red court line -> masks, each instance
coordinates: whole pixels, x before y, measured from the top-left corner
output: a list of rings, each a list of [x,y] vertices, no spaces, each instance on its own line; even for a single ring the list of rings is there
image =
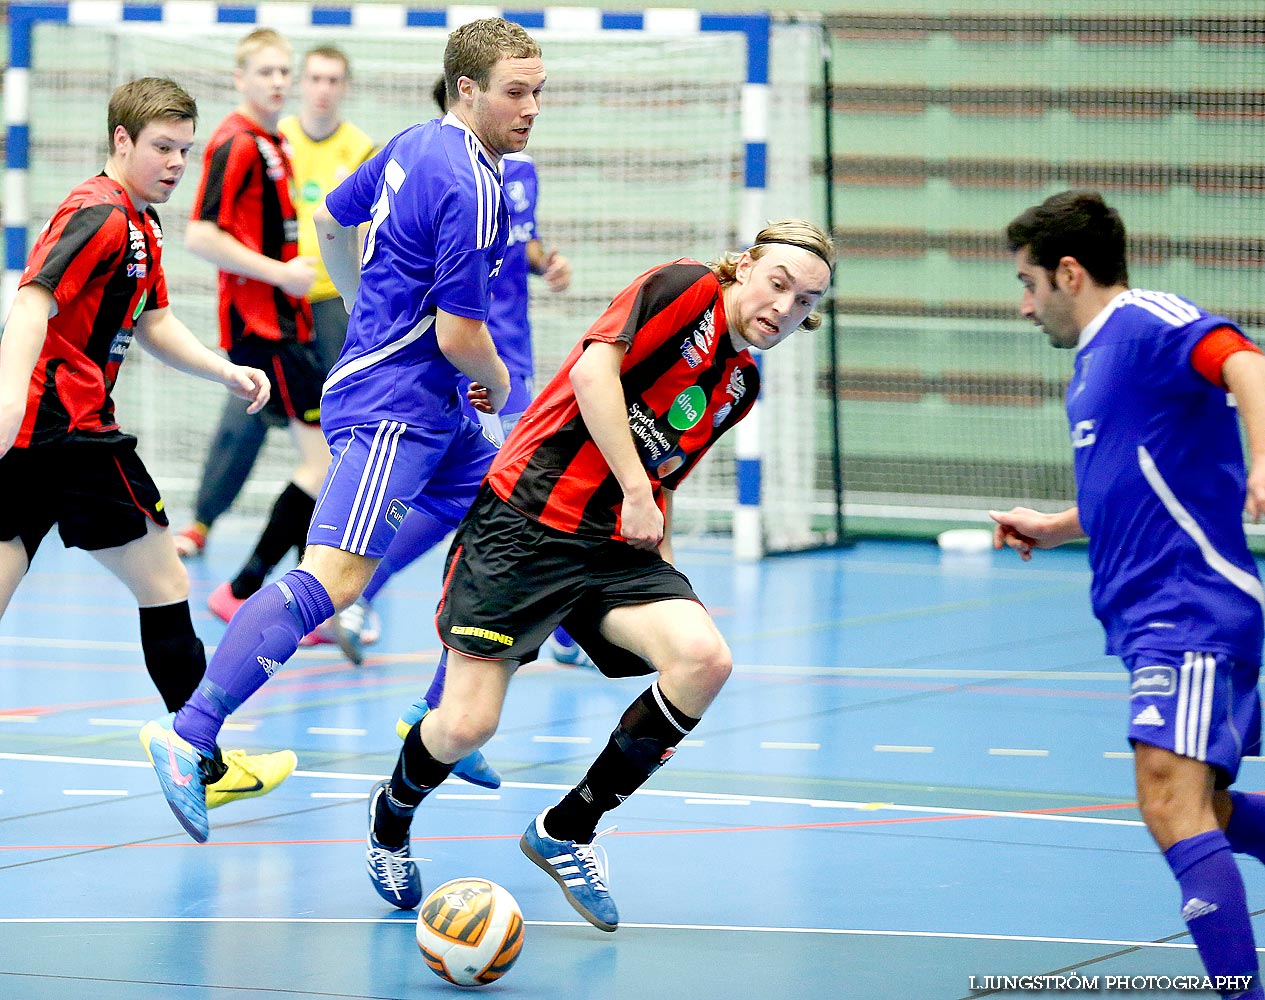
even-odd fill
[[[7,709],[0,709],[0,715],[19,716],[27,715],[40,717],[67,711],[106,708],[160,702],[159,696],[155,694],[136,698],[75,702]]]
[[[773,832],[909,824],[977,819],[1008,818],[988,813],[967,813],[963,814],[903,817],[800,824],[779,824],[616,832],[611,836],[622,837],[665,836],[757,832]],[[185,842],[118,844],[42,845],[0,845],[0,851],[96,850],[114,848],[171,848],[267,846],[313,846],[362,844],[363,838],[339,839],[223,841],[210,841],[201,845]],[[1136,802],[1127,802],[1014,811],[1015,815],[1065,814],[1136,808]],[[442,842],[455,843],[519,839],[521,834],[506,834],[412,837],[412,843]]]

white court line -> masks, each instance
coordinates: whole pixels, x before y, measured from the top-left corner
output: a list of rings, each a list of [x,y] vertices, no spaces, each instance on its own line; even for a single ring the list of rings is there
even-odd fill
[[[687,805],[719,805],[742,806],[748,806],[752,803],[747,799],[722,799],[710,796],[705,797],[689,798],[684,799],[683,803]]]
[[[310,797],[314,799],[364,800],[369,797],[369,792],[311,792]]]
[[[801,750],[820,750],[820,743],[793,742],[766,741],[760,743],[760,749]]]
[[[531,737],[532,742],[554,744],[575,744],[580,745],[592,743],[591,737],[577,736],[544,736],[539,735]]]
[[[72,796],[128,796],[128,790],[109,789],[63,789],[63,795]]]
[[[785,927],[750,925],[667,924],[621,922],[620,927],[649,930],[810,935],[1013,942],[1065,945],[1090,945],[1146,949],[1195,950],[1193,943],[1111,939],[1080,938],[1032,935],[976,934],[957,932],[887,930],[851,928],[801,927]],[[315,917],[85,917],[0,917],[0,924],[177,924],[182,923],[283,925],[287,924],[392,925],[408,928],[410,933],[415,932],[415,922],[388,917],[367,918]],[[544,927],[589,927],[586,921],[554,921],[524,920],[525,925]],[[1265,948],[1257,948],[1258,953],[1265,952]]]
[[[351,728],[310,727],[305,731],[312,735],[353,736],[367,736],[367,729]]]
[[[1014,680],[1034,680],[1120,683],[1127,676],[1122,669],[1111,671],[1056,671],[914,668],[812,666],[789,664],[736,664],[732,670],[736,674],[778,673],[809,677],[827,676],[876,678],[965,680],[969,679],[1003,681]],[[36,636],[0,636],[0,647],[54,648],[63,649],[140,651],[140,642],[131,642]],[[215,646],[207,646],[208,655],[214,650]],[[408,657],[414,654],[397,654]]]
[[[38,716],[26,715],[0,715],[0,723],[35,723],[39,721]]]
[[[104,718],[90,718],[88,721],[90,725],[108,727],[133,728],[139,729],[145,725],[145,720],[114,719]]]
[[[854,811],[872,811],[877,810],[928,815],[946,815],[1129,827],[1144,827],[1143,821],[1057,813],[1025,812],[910,805],[884,802],[819,799],[785,796],[736,795],[695,790],[671,790],[643,787],[636,792],[641,798],[658,797],[679,799],[705,797],[717,800],[736,799],[752,803],[806,806],[814,808]],[[0,760],[40,763],[57,763],[138,768],[151,768],[147,761],[124,760],[0,752]],[[295,770],[291,777],[373,783],[387,776],[382,774]],[[539,791],[568,792],[574,787],[569,784],[505,781],[501,788]]]
[[[908,753],[929,754],[934,752],[934,747],[922,745],[874,745],[873,751],[883,753]]]
[[[437,799],[469,801],[500,801],[502,797],[498,794],[456,793],[449,793],[435,792],[433,797]]]
[[[1029,757],[1049,757],[1049,751],[1044,749],[991,748],[988,751],[989,755],[1000,756]]]

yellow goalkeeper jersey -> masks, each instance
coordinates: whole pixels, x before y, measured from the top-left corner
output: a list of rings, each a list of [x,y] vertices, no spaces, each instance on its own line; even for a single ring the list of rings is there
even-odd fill
[[[295,206],[299,225],[298,254],[315,258],[317,277],[308,296],[310,301],[317,302],[335,297],[337,292],[321,261],[313,219],[315,210],[323,201],[325,196],[362,163],[369,159],[376,149],[374,142],[357,126],[345,121],[327,138],[316,142],[304,132],[297,116],[291,115],[279,121],[279,129],[289,142],[297,196]]]

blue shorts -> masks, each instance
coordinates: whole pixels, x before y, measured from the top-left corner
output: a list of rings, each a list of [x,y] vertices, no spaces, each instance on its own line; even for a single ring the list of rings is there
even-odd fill
[[[1129,740],[1164,748],[1176,754],[1209,763],[1219,771],[1217,787],[1226,787],[1235,780],[1242,757],[1260,753],[1261,707],[1257,686],[1261,665],[1235,659],[1221,653],[1167,652],[1137,654],[1124,660],[1131,676]]]
[[[327,433],[332,458],[308,531],[307,543],[325,545],[373,558],[383,557],[409,507],[415,508],[455,528],[476,496],[496,450],[477,424],[463,416],[456,430],[440,432],[395,421],[356,425]]]

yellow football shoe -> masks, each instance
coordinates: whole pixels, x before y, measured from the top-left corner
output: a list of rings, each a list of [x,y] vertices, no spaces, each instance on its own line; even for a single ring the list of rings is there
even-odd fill
[[[272,791],[290,775],[297,765],[297,757],[293,751],[287,750],[250,756],[241,750],[228,750],[221,755],[226,771],[222,777],[206,785],[206,807],[212,809],[235,800],[260,796]]]

